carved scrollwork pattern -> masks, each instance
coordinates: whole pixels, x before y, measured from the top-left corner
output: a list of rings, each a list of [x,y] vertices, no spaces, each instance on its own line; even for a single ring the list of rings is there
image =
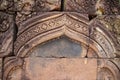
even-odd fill
[[[8,15],[4,13],[0,13],[0,32],[4,32],[8,30],[10,26],[10,20]]]

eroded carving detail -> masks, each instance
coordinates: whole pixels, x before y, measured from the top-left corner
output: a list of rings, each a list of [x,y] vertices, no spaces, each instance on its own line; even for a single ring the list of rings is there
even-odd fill
[[[112,59],[100,59],[102,60],[98,60],[98,79],[96,80],[119,80],[120,76],[119,77],[120,72],[118,67],[119,65],[115,63],[116,61]],[[114,61],[114,62],[113,63],[113,61]]]
[[[6,59],[4,63],[5,64],[4,67],[4,73],[3,80],[21,80],[21,76],[25,74],[21,72],[23,71],[22,70],[24,65],[24,60],[20,58],[13,57],[10,57],[6,58]]]
[[[9,15],[8,15],[4,13],[0,12],[0,32],[4,32],[8,30],[10,26],[11,21],[10,20]]]
[[[97,18],[99,21],[100,19],[100,22],[104,24],[106,28],[110,31],[112,36],[113,36],[113,39],[116,44],[117,48],[116,46],[117,49],[120,45],[120,16],[118,15],[119,16],[111,15],[109,16],[102,16]],[[119,50],[119,49],[118,48],[118,50]]]
[[[96,40],[103,48],[104,51],[101,51],[103,53],[102,55],[107,57],[115,57],[115,55],[113,54],[114,53],[114,50],[113,47],[112,47],[111,42],[109,42],[109,40],[106,38],[106,35],[104,35],[104,32],[101,32],[102,30],[99,28],[98,27],[94,28],[94,31],[93,30],[91,36],[93,39]],[[105,53],[103,53],[105,51]],[[105,53],[107,53],[105,54]],[[99,48],[98,48],[99,49]]]
[[[66,0],[66,5],[65,6],[67,11],[75,11],[83,13],[92,14],[96,13],[95,12],[95,8],[96,0],[86,0],[88,1],[84,0]]]
[[[13,17],[12,16],[5,13],[0,12],[0,57],[2,57],[7,55],[11,53],[12,51],[12,47],[13,43],[12,45],[13,40],[12,42],[13,38]]]
[[[0,0],[0,10],[7,10],[8,13],[8,9],[10,11],[11,10],[12,11],[14,7],[14,1],[12,0]]]
[[[32,17],[33,16],[42,12],[42,13],[46,11],[59,10],[60,10],[60,6],[61,2],[60,4],[61,0],[21,0],[17,1],[19,0],[14,0],[15,2],[16,10],[17,12],[18,10],[16,19],[17,23],[19,23],[27,19]]]

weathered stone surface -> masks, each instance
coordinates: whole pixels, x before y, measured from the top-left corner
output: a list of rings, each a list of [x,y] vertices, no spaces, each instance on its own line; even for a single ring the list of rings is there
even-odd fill
[[[4,77],[4,80],[10,80],[8,79],[13,80],[62,80],[66,79],[75,80],[96,80],[97,65],[97,60],[95,59],[86,59],[82,58],[84,59],[75,58],[69,59],[71,58],[45,58],[35,57],[33,58],[24,58],[24,63],[20,66],[22,62],[21,61],[23,60],[19,59],[14,59],[13,61],[12,57],[7,63],[6,61],[7,64],[5,68],[6,69],[5,73],[6,73]],[[90,73],[91,75],[89,75]],[[90,76],[92,75],[92,77]]]
[[[15,6],[16,10],[14,10],[19,12],[17,12],[16,21],[18,22],[23,21],[27,19],[32,17],[33,16],[44,12],[53,11],[59,11],[60,9],[61,4],[61,0],[14,0],[15,4]]]
[[[0,80],[2,80],[2,74],[3,76],[2,69],[3,65],[2,62],[2,58],[0,58]]]
[[[86,0],[88,1],[84,0],[64,0],[66,1],[65,4],[65,10],[68,11],[73,11],[82,13],[86,13],[91,15],[95,15],[95,14],[99,15],[104,14],[120,14],[120,5],[119,0]]]
[[[96,11],[96,13],[99,14],[107,14],[111,15],[116,14],[120,14],[120,1],[118,0],[97,0],[96,7],[95,5]]]
[[[61,37],[61,38],[54,40],[52,40],[43,44],[39,45],[30,51],[30,53],[29,53],[32,58],[32,56],[36,57],[34,56],[39,57],[48,57],[51,58],[49,57],[58,58],[62,57],[67,58],[74,58],[82,56],[81,55],[82,52],[83,54],[83,48],[81,44],[80,43],[76,43],[68,38],[66,37]]]
[[[116,52],[118,57],[119,56],[120,56],[119,52],[120,54],[120,47],[119,49],[120,45],[120,15],[105,15],[103,16],[98,16],[95,21],[99,21],[96,23],[102,23],[104,27],[103,28],[108,30],[109,33],[110,31],[111,40],[113,40],[115,46],[118,52]]]
[[[3,57],[8,55],[12,52],[13,42],[13,16],[11,15],[5,14],[7,13],[0,12],[0,57]]]
[[[13,11],[14,7],[14,0],[0,0],[0,10],[2,10],[7,12],[11,11],[9,12]]]
[[[65,9],[66,11],[70,11],[79,12],[85,14],[83,13],[90,14],[95,14],[95,5],[97,1],[98,0],[64,0],[66,1],[65,4]]]
[[[116,59],[104,59],[98,60],[98,75],[97,80],[119,80],[120,78],[119,74],[120,76],[120,66],[119,61],[120,59],[118,58],[114,58]]]
[[[96,75],[97,73],[96,74],[97,66],[97,60],[95,59],[88,59],[88,61],[86,64],[85,60],[87,59],[71,59],[63,58],[59,59],[55,58],[57,59],[47,58],[48,59],[40,58],[27,58],[25,59],[26,63],[26,68],[27,76],[29,76],[30,80],[49,80],[47,79],[52,80],[64,80],[68,79],[73,80],[96,80]],[[37,60],[37,64],[36,62]],[[90,73],[91,75],[89,75]],[[92,75],[92,77],[90,76]]]
[[[21,72],[22,70],[25,71],[23,69],[24,63],[23,59],[15,57],[6,57],[4,60],[4,65],[3,72],[4,70],[3,76],[3,80],[28,80],[26,79],[21,79],[21,75],[23,74],[24,76],[24,71],[22,74]]]

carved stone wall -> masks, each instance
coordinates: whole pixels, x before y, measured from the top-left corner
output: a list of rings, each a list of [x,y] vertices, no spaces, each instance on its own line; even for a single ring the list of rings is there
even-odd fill
[[[119,80],[120,78],[120,20],[120,0],[0,0],[0,80],[87,80]]]

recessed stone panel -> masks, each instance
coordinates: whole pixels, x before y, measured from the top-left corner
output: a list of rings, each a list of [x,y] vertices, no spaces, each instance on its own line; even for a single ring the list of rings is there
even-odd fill
[[[43,58],[47,57],[49,58],[52,57],[50,58],[54,57],[52,58],[62,57],[73,58],[77,57],[81,57],[81,53],[84,52],[82,50],[83,48],[81,44],[82,43],[77,43],[73,41],[66,37],[61,37],[61,38],[53,40],[47,41],[49,42],[44,42],[44,43],[39,45],[30,51],[29,53],[31,57],[35,56],[40,57],[45,57]]]
[[[25,59],[26,67],[25,65],[26,76],[31,80],[87,80],[85,79],[90,80],[96,80],[97,61],[96,59],[77,59],[73,58],[75,59],[63,58],[59,59],[55,58],[27,58]],[[92,74],[92,78],[91,76]]]

